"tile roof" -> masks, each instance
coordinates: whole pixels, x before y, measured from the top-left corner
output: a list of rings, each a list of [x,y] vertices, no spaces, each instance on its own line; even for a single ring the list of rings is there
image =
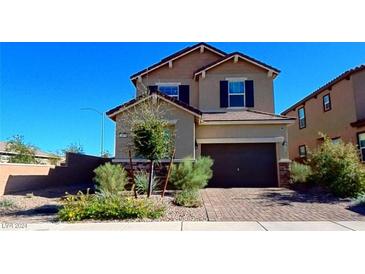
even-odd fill
[[[159,62],[154,64],[151,66],[136,73],[129,77],[132,79],[139,75],[151,70],[152,70],[161,65],[167,62],[172,59],[177,57],[195,48],[197,48],[201,46],[205,46],[207,48],[217,52],[222,55],[225,56],[226,54],[225,52],[206,43],[202,42],[201,42],[185,48],[175,53],[164,58]]]
[[[361,65],[359,66],[346,71],[340,75],[324,85],[307,96],[281,113],[282,114],[284,115],[291,111],[296,109],[296,108],[304,103],[310,99],[316,96],[322,92],[330,88],[337,83],[345,79],[349,79],[349,77],[353,74],[361,71],[365,69],[365,65]]]
[[[255,59],[244,54],[239,52],[234,52],[225,56],[218,60],[204,66],[200,68],[193,73],[193,74],[195,78],[195,75],[216,65],[221,62],[223,62],[231,58],[236,55],[244,59],[246,59],[252,62],[260,65],[268,69],[270,69],[276,72],[276,73],[280,73],[280,70],[277,69],[273,67]]]
[[[176,104],[185,109],[194,113],[198,115],[201,115],[201,111],[177,99],[169,96],[165,94],[158,91],[149,92],[152,94],[156,94],[161,97],[165,99],[165,100]],[[142,99],[146,97],[145,96],[141,96],[139,97],[131,100],[108,111],[107,110],[106,115],[113,119],[113,115],[117,112],[127,107],[136,103]]]
[[[202,119],[204,122],[221,121],[269,121],[280,120],[295,120],[295,118],[269,113],[253,110],[246,109],[248,110],[240,111],[215,112],[203,113],[202,115]]]

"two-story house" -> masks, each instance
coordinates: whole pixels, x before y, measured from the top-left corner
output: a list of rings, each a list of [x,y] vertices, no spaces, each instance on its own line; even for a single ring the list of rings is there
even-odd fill
[[[290,159],[295,159],[306,158],[308,151],[313,149],[323,141],[318,132],[323,133],[330,137],[334,142],[341,139],[345,142],[350,142],[358,146],[361,154],[362,159],[365,163],[365,64],[358,67],[348,70],[284,111],[281,115],[287,115],[297,117],[296,125],[289,128],[289,151]]]
[[[131,76],[131,80],[136,88],[136,97],[130,101],[123,104],[107,112],[107,116],[116,122],[115,162],[128,162],[128,146],[131,142],[126,120],[128,110],[146,100],[160,100],[166,109],[165,117],[175,129],[176,162],[188,157],[193,160],[202,155],[210,156],[214,160],[213,171],[213,177],[208,185],[215,187],[263,187],[284,185],[288,179],[288,145],[287,126],[296,119],[274,114],[273,81],[278,74],[280,70],[238,52],[228,54],[206,43],[200,43],[184,49],[163,59],[159,62]],[[148,87],[148,96],[142,96],[144,87]],[[134,159],[134,161],[143,161],[143,159]]]

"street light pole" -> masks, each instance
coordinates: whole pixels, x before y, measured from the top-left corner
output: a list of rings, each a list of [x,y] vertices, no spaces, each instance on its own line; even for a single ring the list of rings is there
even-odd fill
[[[100,155],[103,156],[104,150],[104,117],[105,119],[104,113],[96,109],[92,108],[82,108],[79,110],[86,111],[93,111],[100,115],[101,117],[101,132],[100,149]]]

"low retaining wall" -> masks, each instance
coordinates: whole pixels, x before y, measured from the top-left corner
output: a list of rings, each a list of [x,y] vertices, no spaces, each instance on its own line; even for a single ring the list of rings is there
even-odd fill
[[[92,179],[94,176],[93,170],[103,163],[110,161],[109,159],[86,155],[71,153],[67,153],[66,158],[66,164],[63,166],[43,165],[0,163],[0,195],[39,191],[46,188],[58,188],[59,192],[63,192],[66,191],[74,186],[81,185],[92,187],[93,185]]]

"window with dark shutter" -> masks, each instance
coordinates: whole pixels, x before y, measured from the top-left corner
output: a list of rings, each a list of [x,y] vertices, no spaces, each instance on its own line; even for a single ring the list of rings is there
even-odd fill
[[[148,86],[148,88],[151,94],[152,93],[158,91],[158,86],[156,85],[152,85]]]
[[[187,104],[190,104],[190,98],[189,89],[189,85],[180,85],[179,88],[179,97],[178,99],[183,102]]]
[[[227,108],[228,106],[228,81],[220,81],[220,107],[223,108]]]
[[[246,80],[245,83],[246,103],[246,107],[254,107],[254,89],[253,80]]]

